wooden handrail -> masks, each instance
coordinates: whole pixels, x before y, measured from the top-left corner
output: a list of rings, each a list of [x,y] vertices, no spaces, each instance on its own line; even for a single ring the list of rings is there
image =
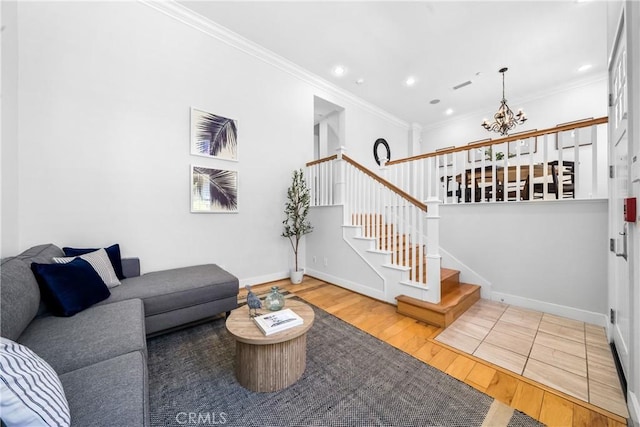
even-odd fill
[[[342,159],[346,161],[359,170],[370,177],[411,203],[426,212],[427,208],[426,204],[421,202],[398,187],[368,169],[346,155],[342,153]]]
[[[608,123],[608,117],[604,116],[599,118],[573,122],[562,125],[552,128],[522,132],[517,134],[493,140],[485,140],[467,145],[463,146],[440,150],[436,152],[426,153],[402,159],[394,160],[387,163],[388,166],[421,159],[433,157],[440,155],[445,155],[451,153],[460,152],[493,145],[506,143],[543,135],[557,133],[580,128],[601,124]]]
[[[337,155],[334,154],[334,155],[320,159],[316,160],[306,163],[306,166],[309,167],[318,164],[330,161],[337,159]]]

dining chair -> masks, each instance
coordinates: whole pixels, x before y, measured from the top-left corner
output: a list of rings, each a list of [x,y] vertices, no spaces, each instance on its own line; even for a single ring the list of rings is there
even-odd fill
[[[562,186],[562,198],[575,198],[575,163],[572,161],[563,161],[561,166],[559,161],[553,161],[548,164],[550,164],[552,169],[553,187],[557,199],[560,198],[560,186]]]
[[[445,192],[447,199],[450,198],[456,197],[458,203],[460,203],[461,197],[461,183],[453,176],[449,175],[445,177],[441,177],[441,181],[446,180],[445,188]],[[455,193],[453,192],[455,188]]]
[[[529,185],[532,190],[532,199],[545,199],[551,196],[556,197],[556,186],[555,182],[553,178],[553,171],[551,165],[549,165],[547,171],[548,172],[546,178],[543,171],[541,176],[538,170],[538,174],[534,173],[534,177],[530,180]],[[545,178],[547,187],[545,192]]]

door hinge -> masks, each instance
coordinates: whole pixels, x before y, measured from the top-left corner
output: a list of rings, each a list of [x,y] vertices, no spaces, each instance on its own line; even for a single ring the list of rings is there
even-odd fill
[[[616,322],[616,311],[612,308],[610,308],[610,322],[611,324],[615,324]]]
[[[613,165],[610,165],[609,168],[609,178],[613,179],[615,175],[615,170]]]
[[[609,106],[610,107],[614,106],[613,105],[613,100],[611,92],[608,96]]]

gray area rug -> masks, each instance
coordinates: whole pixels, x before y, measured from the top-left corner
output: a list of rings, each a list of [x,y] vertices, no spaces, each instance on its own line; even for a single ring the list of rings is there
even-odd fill
[[[316,317],[307,339],[307,367],[301,379],[292,386],[274,393],[259,393],[248,391],[237,383],[234,373],[235,342],[227,333],[222,319],[152,338],[148,342],[149,364],[150,412],[152,426],[218,425],[235,426],[481,426],[493,399],[486,395],[327,313],[314,307]],[[536,426],[541,424],[524,414],[514,411],[508,426]]]

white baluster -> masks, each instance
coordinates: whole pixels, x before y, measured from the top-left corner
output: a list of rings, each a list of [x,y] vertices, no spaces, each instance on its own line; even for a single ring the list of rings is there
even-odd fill
[[[497,153],[497,147],[492,146],[491,155],[491,184],[492,194],[491,201],[495,203],[497,199],[498,187],[498,182],[496,173],[497,173],[496,169]]]
[[[516,154],[515,158],[516,162],[516,201],[521,201],[521,176],[520,153],[520,144],[516,142],[515,146],[516,148]],[[508,157],[508,148],[507,149],[506,153],[505,157]],[[508,142],[506,146],[508,147]]]
[[[425,260],[423,251],[424,241],[423,212],[417,208],[417,222],[418,248],[418,254],[419,264],[418,277],[420,283],[425,283],[426,271],[423,269],[425,268],[424,261]]]
[[[563,199],[563,193],[562,176],[564,160],[563,159],[563,132],[559,133],[556,133],[558,152],[558,165],[556,169],[556,178],[557,186],[556,184],[557,197],[559,200]]]
[[[545,134],[543,137],[542,154],[543,152],[543,198],[546,200],[548,195],[549,181],[551,177],[549,177],[549,173],[548,157],[549,149],[548,145],[549,141],[548,134]]]
[[[534,198],[533,193],[534,195],[534,191],[535,183],[534,185],[535,178],[533,158],[534,151],[533,146],[535,143],[535,139],[529,138],[527,140],[527,145],[529,148],[529,156],[528,154],[529,162],[529,168],[528,177],[529,185],[528,192],[529,192],[528,196],[528,200],[533,200]]]
[[[591,134],[592,148],[592,185],[590,195],[590,197],[599,197],[598,178],[598,147],[597,126],[593,125],[590,130]],[[576,177],[576,182],[578,181]]]
[[[337,198],[336,191],[336,184],[337,180],[336,177],[336,173],[338,173],[337,169],[338,169],[336,161],[332,160],[332,161],[328,162],[330,171],[329,176],[329,181],[330,183],[329,188],[330,196],[329,200],[331,205],[337,205],[340,204],[336,202]]]
[[[426,173],[426,191],[427,197],[431,197],[435,194],[434,183],[434,176],[437,176],[437,173],[434,172],[433,163],[429,159],[425,159]]]
[[[369,206],[368,211],[370,227],[369,232],[370,237],[375,237],[375,195],[374,197],[375,191],[375,181],[371,179],[367,179],[368,184]]]
[[[484,150],[484,152],[481,158],[480,171],[480,180],[481,186],[479,190],[480,190],[480,202],[484,202],[486,199],[486,174],[485,170],[486,158],[486,146]]]
[[[582,128],[578,129],[575,129],[574,148],[574,158],[573,171],[574,175],[573,178],[574,182],[573,195],[574,200],[580,192],[580,185],[581,181],[579,178],[580,172],[580,153],[579,146],[580,138],[581,131],[585,130],[587,129]],[[564,171],[564,168],[559,169]]]
[[[400,202],[402,202],[401,219],[403,231],[404,243],[403,248],[404,259],[403,266],[410,267],[409,255],[409,251],[411,242],[410,232],[409,228],[408,207],[405,199],[403,197]],[[410,278],[411,276],[411,270],[410,272]]]
[[[469,198],[469,202],[473,202],[475,199],[475,170],[474,166],[475,166],[476,149],[472,149],[470,152],[470,156],[469,177],[468,181],[470,197]],[[467,198],[466,194],[467,190],[467,177],[465,176],[464,180],[465,190],[464,189],[465,194],[464,195],[465,203],[467,203]],[[464,174],[466,175],[466,170]]]
[[[419,282],[421,277],[420,275],[422,266],[421,265],[422,263],[419,257],[419,244],[420,240],[418,234],[417,223],[418,223],[416,215],[418,210],[418,208],[412,205],[409,205],[411,212],[411,216],[412,242],[412,254],[411,252],[412,263],[415,263],[414,270],[415,272],[413,280]]]

